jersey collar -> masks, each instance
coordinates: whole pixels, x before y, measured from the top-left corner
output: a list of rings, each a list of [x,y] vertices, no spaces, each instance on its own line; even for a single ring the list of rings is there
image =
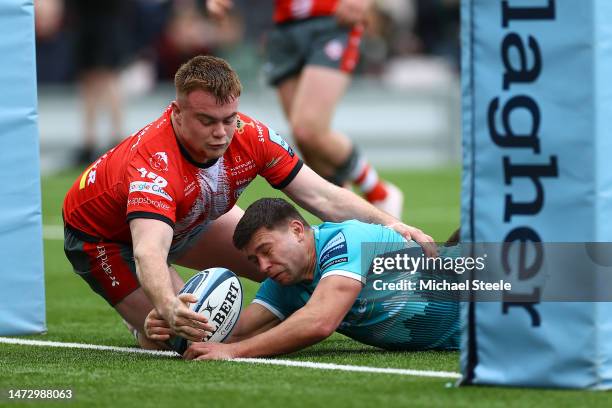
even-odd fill
[[[193,165],[199,168],[209,168],[216,164],[219,159],[220,158],[218,158],[202,163],[195,160],[190,156],[188,152],[175,135],[175,138],[178,145],[181,153],[186,160]]]

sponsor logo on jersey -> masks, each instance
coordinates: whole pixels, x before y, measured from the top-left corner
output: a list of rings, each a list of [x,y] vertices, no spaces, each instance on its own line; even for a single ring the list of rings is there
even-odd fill
[[[280,162],[281,161],[281,157],[276,157],[272,159],[265,165],[266,170],[274,166]]]
[[[250,183],[253,179],[254,178],[246,177],[248,178],[237,179],[235,182],[235,186],[238,187],[242,186],[242,185]]]
[[[165,152],[155,152],[149,159],[149,163],[151,167],[155,170],[160,171],[164,171],[164,172],[168,170],[168,160],[167,153]]]
[[[294,155],[293,149],[290,146],[285,140],[272,129],[268,127],[269,138],[272,142],[277,144],[287,151],[292,158]]]
[[[153,180],[153,182],[163,188],[167,186],[168,184],[167,180],[161,176],[160,176],[153,172],[149,171],[143,167],[138,169],[137,170],[142,178],[147,178]]]
[[[246,126],[249,126],[255,129],[255,123],[254,125],[253,121],[247,122],[242,119],[243,118],[238,117],[236,126],[236,130],[239,134],[243,134]]]
[[[264,143],[265,141],[263,129],[259,122],[256,125],[256,126],[258,134],[258,138],[259,142]]]
[[[249,172],[254,169],[256,169],[257,166],[254,160],[248,160],[247,162],[241,163],[229,169],[231,176],[237,176],[241,174]]]
[[[106,153],[90,166],[82,175],[79,184],[79,189],[84,189],[85,187],[95,183],[96,179],[96,171],[98,166],[108,155],[108,153],[113,152],[114,148]]]
[[[119,281],[113,273],[112,266],[109,261],[105,246],[103,245],[97,245],[96,248],[98,252],[96,258],[99,262],[100,267],[105,274],[111,281],[111,286],[113,287],[121,285]]]
[[[326,267],[331,266],[326,264],[326,262],[335,257],[344,254],[348,253],[346,241],[344,234],[340,231],[329,240],[321,250],[321,254],[319,260],[320,269],[324,269],[323,264]]]
[[[342,258],[337,258],[330,261],[324,265],[320,267],[321,272],[322,272],[328,268],[339,263],[348,262],[348,257],[340,257]]]
[[[135,206],[144,205],[151,206],[164,210],[168,210],[170,209],[169,205],[161,201],[151,200],[149,198],[145,197],[146,198],[140,197],[136,197],[128,200],[127,205],[130,206]]]
[[[184,195],[187,196],[192,193],[196,189],[197,185],[195,181],[192,181],[192,182],[186,185],[184,189]]]
[[[139,192],[156,195],[164,198],[169,201],[173,201],[172,197],[158,184],[154,182],[136,181],[130,182],[129,193],[135,192]]]

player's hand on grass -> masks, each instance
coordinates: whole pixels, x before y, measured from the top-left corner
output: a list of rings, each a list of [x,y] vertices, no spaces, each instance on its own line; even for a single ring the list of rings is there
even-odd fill
[[[221,20],[225,18],[229,12],[233,7],[233,0],[206,0],[206,7],[209,14],[211,17]]]
[[[438,257],[438,250],[436,245],[432,237],[426,234],[421,230],[415,227],[410,226],[401,222],[399,222],[388,226],[400,234],[408,240],[413,240],[419,244],[423,249],[424,254],[428,257]]]
[[[336,8],[335,13],[336,18],[341,25],[353,25],[364,22],[366,18],[366,14],[370,5],[370,0],[340,0]]]
[[[192,343],[188,349],[185,352],[183,356],[185,360],[219,360],[230,359],[238,357],[234,355],[234,348],[233,344],[199,342],[201,343]]]
[[[165,320],[167,321],[171,330],[179,336],[191,341],[196,342],[202,341],[208,334],[214,330],[212,326],[208,324],[208,319],[202,315],[189,309],[188,304],[198,302],[197,297],[189,293],[184,293],[175,298],[171,306],[171,311]]]

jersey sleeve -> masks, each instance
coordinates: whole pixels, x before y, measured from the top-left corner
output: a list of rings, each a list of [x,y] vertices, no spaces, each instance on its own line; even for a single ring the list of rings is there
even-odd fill
[[[301,307],[303,306],[296,303],[296,301],[299,297],[295,292],[293,286],[282,286],[268,277],[261,285],[253,301],[253,302],[261,305],[271,312],[281,320],[284,320]]]
[[[361,228],[348,224],[334,235],[324,244],[319,253],[318,263],[318,267],[321,274],[321,279],[331,276],[342,276],[360,281],[365,286],[368,269],[362,265],[361,243],[372,239]]]
[[[417,251],[422,251],[421,247],[415,242],[409,242],[397,232],[388,227],[380,225],[363,223],[355,220],[351,220],[341,223],[342,228],[327,241],[319,252],[318,266],[322,279],[328,276],[337,275],[344,276],[358,280],[365,285],[371,271],[374,258],[381,255],[391,256],[397,252],[410,247]]]
[[[271,186],[277,189],[283,189],[293,180],[303,165],[303,163],[299,158],[290,145],[276,132],[262,123],[251,119],[255,126],[255,130],[257,133],[257,138],[253,141],[259,167],[259,174],[266,179]]]
[[[146,218],[159,220],[168,224],[173,228],[176,221],[176,214],[177,202],[180,198],[176,192],[181,190],[178,184],[182,182],[177,172],[169,162],[167,152],[149,152],[145,151],[137,153],[128,166],[125,180],[128,186],[127,207],[126,215],[128,221],[137,218]]]

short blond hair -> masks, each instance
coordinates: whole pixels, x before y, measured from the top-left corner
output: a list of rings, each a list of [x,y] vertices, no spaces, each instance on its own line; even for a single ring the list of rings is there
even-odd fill
[[[177,95],[186,95],[195,90],[202,90],[211,94],[216,98],[217,103],[228,103],[240,96],[242,88],[240,81],[237,74],[225,60],[211,56],[196,56],[182,65],[175,74],[174,81],[177,92]]]

